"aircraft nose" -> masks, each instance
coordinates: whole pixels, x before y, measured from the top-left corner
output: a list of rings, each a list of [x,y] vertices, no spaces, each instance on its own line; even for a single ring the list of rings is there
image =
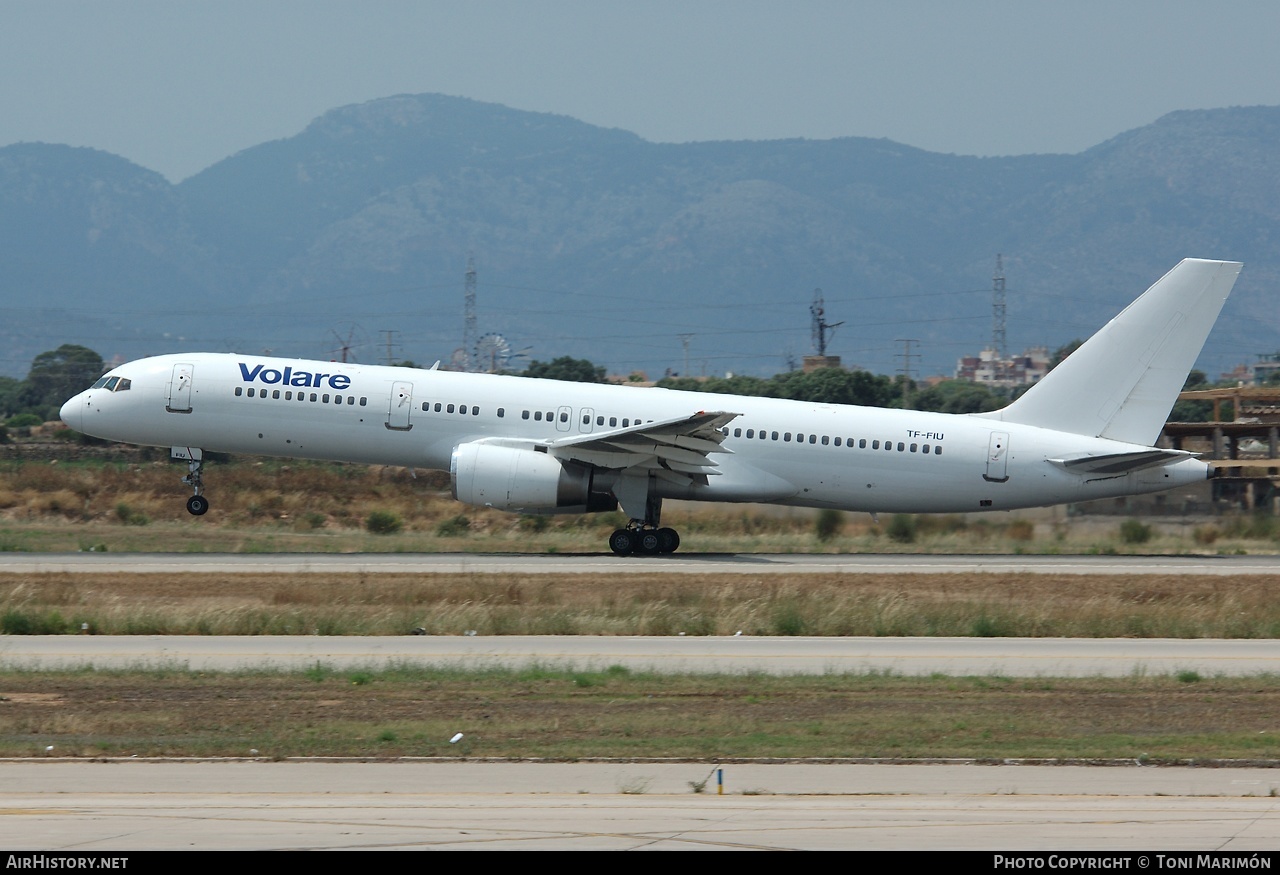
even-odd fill
[[[82,426],[84,400],[81,395],[76,395],[61,406],[59,416],[64,423],[77,431],[82,431]]]

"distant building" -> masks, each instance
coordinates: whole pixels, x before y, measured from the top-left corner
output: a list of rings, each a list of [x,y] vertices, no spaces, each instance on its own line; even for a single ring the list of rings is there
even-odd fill
[[[998,360],[996,350],[989,348],[984,349],[976,356],[966,356],[958,360],[954,379],[994,386],[1009,387],[1025,386],[1036,383],[1048,372],[1050,359],[1047,347],[1031,347],[1020,354],[1004,360]]]
[[[1254,385],[1265,385],[1273,375],[1280,371],[1280,352],[1268,354],[1259,354],[1259,361],[1249,366],[1251,381]]]
[[[841,356],[819,355],[808,355],[803,357],[802,371],[807,374],[820,369],[829,368],[841,369]]]

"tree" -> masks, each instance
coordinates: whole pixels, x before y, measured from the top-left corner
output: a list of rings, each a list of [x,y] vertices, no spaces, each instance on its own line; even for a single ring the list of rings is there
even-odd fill
[[[603,366],[597,366],[585,359],[574,359],[568,356],[564,356],[547,363],[533,361],[521,375],[527,377],[577,382],[600,383],[605,382],[606,370]]]
[[[1210,420],[1213,410],[1212,400],[1179,400],[1173,406],[1167,419],[1172,422],[1205,422]],[[1204,372],[1197,370],[1191,370],[1184,383],[1183,391],[1212,388]]]
[[[911,400],[913,409],[954,414],[976,413],[999,409],[1006,403],[1003,397],[984,385],[960,380],[944,380],[933,386],[928,387],[915,394]]]
[[[104,372],[104,363],[101,355],[86,347],[73,344],[64,344],[57,349],[40,353],[33,361],[22,396],[23,408],[49,419],[55,417],[62,404],[74,395],[89,387]]]
[[[25,388],[24,383],[11,377],[0,376],[0,422],[20,412],[21,400],[21,394]]]
[[[1049,365],[1049,370],[1055,368],[1072,353],[1082,346],[1084,341],[1078,338],[1060,347],[1052,354]]]
[[[847,370],[836,368],[821,368],[808,373],[798,371],[779,375],[774,378],[779,387],[779,396],[816,403],[844,404],[877,407],[887,407],[898,397],[893,382],[889,377],[873,374],[864,370]]]

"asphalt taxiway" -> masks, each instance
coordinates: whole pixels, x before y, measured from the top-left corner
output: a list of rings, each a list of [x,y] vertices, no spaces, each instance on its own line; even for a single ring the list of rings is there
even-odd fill
[[[0,762],[0,848],[111,854],[145,850],[386,849],[511,850],[856,850],[1143,851],[1171,855],[1232,851],[1271,852],[1280,847],[1280,774],[1272,770],[1048,766],[649,763],[317,762],[43,762]]]

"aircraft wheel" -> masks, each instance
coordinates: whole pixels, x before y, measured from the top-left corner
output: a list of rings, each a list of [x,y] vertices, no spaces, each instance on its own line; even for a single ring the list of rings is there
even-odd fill
[[[662,541],[657,531],[653,530],[643,530],[639,534],[635,548],[637,552],[647,555],[657,555],[660,551]]]
[[[190,514],[197,516],[204,515],[208,510],[210,505],[208,499],[201,495],[193,495],[187,501],[187,509]]]
[[[659,539],[659,552],[665,554],[673,553],[678,549],[680,542],[680,538],[676,530],[664,527],[657,530],[657,535]]]
[[[609,539],[609,547],[616,554],[622,556],[629,555],[635,547],[635,538],[632,532],[625,529],[618,529],[613,532]]]

